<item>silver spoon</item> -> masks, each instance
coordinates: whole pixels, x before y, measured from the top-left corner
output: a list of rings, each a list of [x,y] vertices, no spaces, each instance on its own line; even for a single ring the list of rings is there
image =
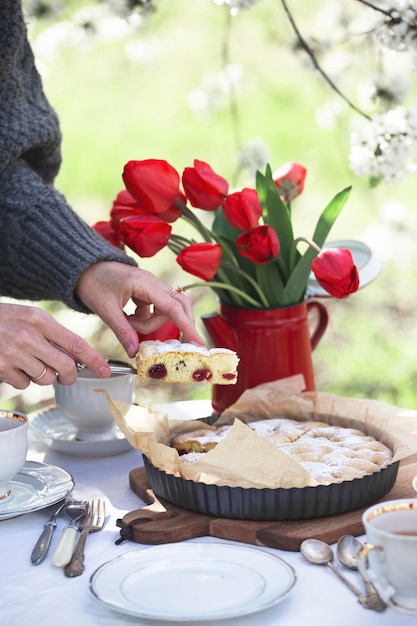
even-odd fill
[[[354,570],[358,570],[357,563],[359,553],[363,546],[361,542],[352,535],[344,535],[337,541],[336,553],[339,560],[343,565],[350,569]],[[365,586],[369,604],[372,604],[372,608],[381,611],[385,610],[387,606],[380,596],[373,583],[363,578]]]
[[[333,564],[334,555],[330,546],[322,540],[314,539],[308,539],[301,542],[300,550],[305,559],[311,563],[319,565],[327,565],[339,578],[357,597],[360,604],[366,608],[373,608],[368,606],[366,596],[349,581]]]

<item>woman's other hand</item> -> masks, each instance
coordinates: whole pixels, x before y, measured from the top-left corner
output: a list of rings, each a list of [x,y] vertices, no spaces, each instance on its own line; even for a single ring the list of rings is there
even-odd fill
[[[204,341],[195,329],[194,319],[191,300],[181,291],[172,292],[172,287],[162,281],[146,270],[116,262],[98,262],[83,272],[76,285],[76,295],[89,309],[98,315],[112,330],[131,358],[135,356],[139,344],[137,332],[145,334],[154,331],[171,319],[182,333],[182,340],[203,345]],[[123,309],[131,299],[137,308],[132,315],[126,315]]]
[[[76,362],[83,363],[99,376],[106,377],[110,376],[110,370],[106,360],[81,337],[59,324],[51,315],[39,308],[20,304],[0,303],[0,380],[8,383],[17,389],[26,389],[31,381],[40,385],[49,385],[56,379],[63,384],[72,384],[76,379],[77,375]]]

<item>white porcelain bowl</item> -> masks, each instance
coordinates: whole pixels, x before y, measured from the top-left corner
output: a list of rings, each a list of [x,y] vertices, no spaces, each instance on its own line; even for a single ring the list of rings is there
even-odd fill
[[[116,427],[108,401],[103,394],[94,390],[103,389],[114,399],[133,404],[135,397],[135,389],[136,375],[132,373],[113,373],[110,378],[100,378],[88,369],[80,370],[76,383],[69,385],[61,385],[55,381],[54,386],[56,403],[65,418],[77,428],[77,440],[97,440],[111,438]]]

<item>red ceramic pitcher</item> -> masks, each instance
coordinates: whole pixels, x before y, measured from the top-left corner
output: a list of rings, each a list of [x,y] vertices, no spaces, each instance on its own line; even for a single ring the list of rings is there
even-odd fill
[[[219,313],[202,316],[202,320],[214,347],[224,347],[236,351],[240,359],[238,370],[238,380],[236,385],[213,385],[212,405],[215,412],[222,412],[237,400],[244,391],[257,385],[301,373],[304,377],[306,390],[314,390],[315,386],[312,359],[312,352],[324,334],[328,323],[328,313],[324,305],[317,301],[309,301],[288,307],[273,309],[245,309],[232,307],[221,304]],[[309,316],[314,310],[317,314],[314,329],[310,331]]]

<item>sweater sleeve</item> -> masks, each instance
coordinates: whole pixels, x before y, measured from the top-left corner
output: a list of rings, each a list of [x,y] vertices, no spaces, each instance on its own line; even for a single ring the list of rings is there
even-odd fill
[[[135,261],[104,240],[73,211],[64,198],[52,185],[61,163],[61,134],[57,115],[45,97],[40,76],[36,68],[32,51],[27,38],[26,27],[20,0],[0,0],[0,294],[18,299],[43,300],[59,300],[75,310],[90,312],[74,295],[76,282],[84,270],[94,263],[101,261],[115,261],[136,266]]]
[[[89,312],[87,308],[74,296],[74,288],[81,273],[92,264],[101,261],[116,261],[131,265],[137,265],[135,261],[103,239],[69,207],[64,197],[51,185],[45,184],[34,170],[20,159],[5,169],[0,176],[0,294],[19,299],[42,300],[60,300],[72,309]]]

